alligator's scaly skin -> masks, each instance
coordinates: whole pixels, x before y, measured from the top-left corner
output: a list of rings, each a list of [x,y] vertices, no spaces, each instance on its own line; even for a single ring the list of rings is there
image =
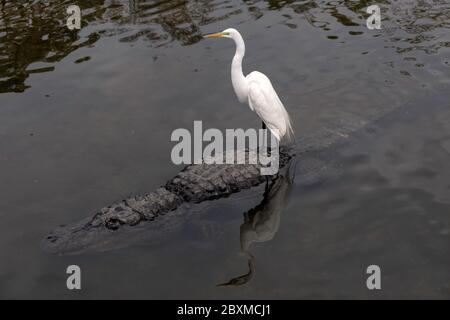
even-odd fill
[[[104,229],[117,230],[125,226],[134,226],[144,221],[152,221],[158,216],[174,210],[184,203],[196,203],[226,197],[232,194],[252,187],[273,179],[274,176],[261,176],[261,164],[199,164],[187,166],[164,186],[149,194],[132,197],[110,206],[103,208],[90,219],[68,226],[62,226],[49,235],[46,239],[46,246],[50,251],[64,253],[76,248],[77,250],[91,242],[90,237]],[[281,149],[279,156],[279,164],[281,169],[291,159],[292,155],[289,151]],[[245,151],[246,160],[254,151]]]

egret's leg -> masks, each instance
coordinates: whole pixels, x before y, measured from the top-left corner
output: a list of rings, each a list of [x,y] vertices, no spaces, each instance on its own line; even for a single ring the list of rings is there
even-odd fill
[[[264,144],[266,144],[267,145],[266,150],[267,150],[267,154],[269,157],[271,153],[270,150],[269,145],[268,147],[268,138],[266,134],[264,134]],[[267,127],[263,120],[262,123],[262,129],[267,131],[266,132],[266,133],[268,132],[267,129]]]
[[[269,187],[269,178],[270,177],[266,176],[265,192],[267,192]],[[262,122],[262,129],[265,130],[267,129],[267,127],[263,120]],[[267,137],[264,133],[264,144],[268,143],[267,142]],[[267,150],[268,152],[268,148],[267,146]]]
[[[263,137],[264,146],[267,142],[267,134],[266,136],[267,131],[267,127],[265,123],[264,122],[263,120],[262,123],[262,129],[265,130],[264,133],[264,139]]]
[[[267,139],[264,131],[262,138],[262,143],[260,142],[259,141],[257,151],[259,155],[260,151],[261,153],[260,146],[264,147],[265,144]],[[262,129],[265,130],[267,128],[263,120],[262,122]]]
[[[267,156],[271,155],[270,154],[270,150],[269,148],[266,134],[264,134],[264,144],[267,144],[266,150],[267,152]],[[269,176],[265,176],[266,180],[265,188],[265,192],[267,192],[269,189]],[[267,130],[267,127],[263,120],[262,122],[262,128],[263,130]]]

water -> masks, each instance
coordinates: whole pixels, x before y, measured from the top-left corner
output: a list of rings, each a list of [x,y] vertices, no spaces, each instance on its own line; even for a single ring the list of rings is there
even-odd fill
[[[77,1],[83,12],[83,29],[70,33],[65,27],[65,8],[74,1],[49,1],[2,1],[0,10],[0,298],[450,298],[449,213],[450,114],[448,110],[450,62],[450,1],[379,1],[383,14],[382,30],[367,30],[365,8],[376,1]],[[227,39],[203,41],[200,35],[233,27],[239,28],[248,46],[243,68],[247,73],[255,69],[268,74],[293,118],[297,138],[313,134],[321,128],[339,126],[343,119],[380,119],[353,136],[348,143],[331,152],[341,168],[339,174],[317,184],[302,184],[305,173],[297,168],[293,185],[285,184],[271,205],[275,214],[267,216],[270,238],[249,247],[253,271],[242,286],[216,286],[249,272],[249,255],[240,252],[240,232],[245,213],[262,201],[263,189],[257,188],[238,196],[190,207],[185,218],[157,229],[151,226],[124,236],[111,248],[73,256],[51,255],[42,250],[41,240],[56,226],[86,218],[100,208],[130,195],[152,191],[181,170],[170,161],[170,133],[177,128],[192,128],[194,120],[202,120],[205,127],[224,129],[259,127],[259,121],[247,107],[237,103],[230,83],[229,66],[235,48]],[[70,293],[65,286],[67,265],[78,264],[83,270],[83,291]],[[382,290],[375,292],[366,290],[366,268],[373,263],[382,268]]]

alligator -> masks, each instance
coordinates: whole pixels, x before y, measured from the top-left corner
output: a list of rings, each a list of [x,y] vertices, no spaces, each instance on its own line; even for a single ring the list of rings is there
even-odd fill
[[[192,209],[184,210],[186,205],[197,205],[204,202],[228,197],[234,194],[265,184],[265,191],[269,192],[271,186],[279,178],[279,174],[269,175],[261,175],[261,164],[195,164],[187,166],[163,186],[148,194],[133,196],[117,203],[103,208],[97,212],[91,217],[69,225],[62,225],[48,235],[43,242],[44,251],[65,255],[81,253],[93,249],[102,251],[114,241],[114,249],[130,241],[129,235],[120,234],[119,230],[135,229],[145,222],[151,222],[154,228],[149,231],[161,237],[178,227],[183,222],[177,218]],[[313,183],[320,177],[325,176],[321,173],[335,165],[326,151],[348,138],[348,133],[357,130],[359,126],[345,125],[341,124],[339,131],[328,127],[315,135],[302,137],[295,145],[281,147],[278,155],[279,169],[283,169],[295,156],[301,156],[301,160],[298,165],[302,174],[302,184]],[[245,150],[236,152],[238,158],[244,156],[248,159],[253,151]],[[330,172],[337,173],[338,167]],[[238,155],[241,151],[245,155]]]
[[[43,241],[43,248],[51,253],[66,254],[74,254],[106,246],[115,241],[115,248],[130,242],[130,236],[126,231],[138,228],[148,221],[153,227],[152,232],[159,237],[178,227],[182,222],[179,218],[204,202],[229,197],[265,183],[270,184],[276,181],[279,175],[267,176],[261,175],[259,164],[194,164],[186,167],[163,186],[149,194],[134,196],[99,210],[91,217],[67,226],[61,226],[49,234]],[[301,136],[292,147],[280,148],[279,159],[280,168],[285,167],[294,157],[298,158],[297,164],[299,179],[298,184],[314,184],[339,174],[339,164],[335,159],[336,149],[356,138],[358,132],[365,130],[375,122],[396,112],[403,112],[409,109],[409,103],[402,105],[386,106],[370,113],[355,114],[342,112],[338,122],[322,127],[312,134]],[[245,156],[248,157],[251,151],[245,150]],[[125,233],[117,232],[125,229]]]
[[[93,217],[68,226],[61,226],[46,237],[45,242],[46,249],[52,252],[69,253],[82,250],[92,245],[95,241],[99,241],[98,233],[102,231],[116,231],[123,228],[136,226],[145,221],[153,221],[159,217],[177,209],[186,203],[197,203],[226,197],[252,187],[265,183],[267,189],[279,174],[269,175],[261,175],[262,164],[256,164],[200,164],[188,165],[172,179],[152,193],[134,196],[99,210]],[[280,168],[285,167],[293,157],[292,149],[284,147],[279,150],[278,160]],[[249,163],[248,158],[257,156],[257,150],[247,150],[236,150],[237,158],[245,156],[245,163]],[[227,153],[223,153],[223,158],[227,158]]]

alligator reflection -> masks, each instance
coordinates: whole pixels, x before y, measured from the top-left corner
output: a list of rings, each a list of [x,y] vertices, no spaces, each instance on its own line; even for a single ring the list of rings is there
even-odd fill
[[[239,286],[248,283],[253,277],[255,269],[255,257],[250,251],[251,245],[256,242],[266,242],[272,240],[276,234],[280,225],[281,215],[288,203],[288,199],[292,188],[295,177],[295,169],[291,161],[287,166],[271,184],[266,191],[262,202],[244,214],[244,222],[240,228],[240,234],[241,252],[248,257],[248,272],[232,279],[225,283],[220,284],[217,286]]]

